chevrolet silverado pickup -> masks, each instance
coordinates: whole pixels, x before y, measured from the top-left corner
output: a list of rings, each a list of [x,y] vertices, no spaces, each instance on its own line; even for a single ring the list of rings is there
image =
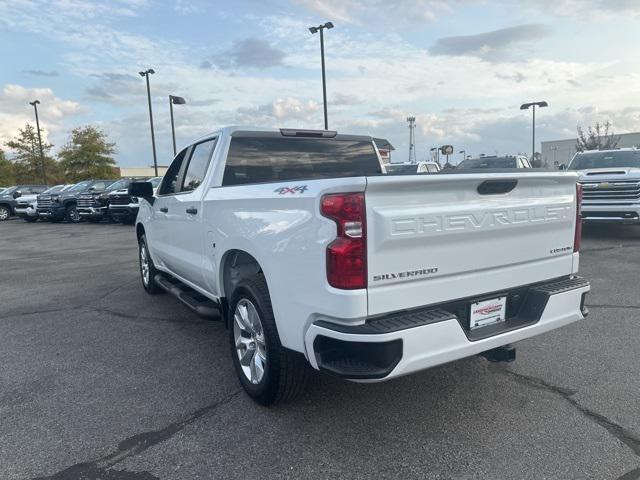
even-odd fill
[[[65,220],[71,223],[79,223],[82,219],[78,210],[79,197],[85,193],[93,197],[93,192],[98,192],[103,191],[115,181],[112,180],[86,180],[78,183],[67,190],[50,194],[42,194],[37,197],[37,210],[39,218],[53,222],[57,222]]]
[[[128,193],[141,199],[136,225],[142,286],[150,295],[168,291],[201,316],[219,316],[226,322],[233,366],[246,393],[265,406],[293,397],[303,386],[310,367],[342,378],[360,382],[382,381],[502,347],[583,319],[587,312],[584,303],[590,284],[577,275],[581,227],[578,176],[573,172],[554,172],[529,169],[447,171],[434,175],[386,175],[372,137],[324,131],[228,127],[195,141],[175,157],[155,194],[149,182],[133,182]]]
[[[38,220],[37,205],[37,200],[38,194],[34,193],[26,195],[22,195],[16,199],[15,214],[27,222],[34,222]],[[42,192],[42,194],[51,194],[60,192],[71,187],[71,185],[65,185],[63,184],[54,186]]]
[[[124,224],[134,224],[138,212],[139,204],[139,199],[128,194],[128,186],[111,191],[108,198],[108,210],[111,220],[115,222],[120,222]],[[155,191],[163,177],[154,177],[148,180],[152,185]]]
[[[611,223],[640,225],[640,150],[633,148],[580,152],[575,155],[567,168],[571,171],[577,171],[580,176],[579,181],[583,188],[582,215],[584,222],[595,223]]]
[[[99,222],[106,218],[109,218],[109,204],[112,192],[128,188],[131,179],[122,179],[115,181],[108,181],[104,186],[95,184],[87,191],[79,195],[77,201],[77,210],[80,218],[86,219],[92,222]]]

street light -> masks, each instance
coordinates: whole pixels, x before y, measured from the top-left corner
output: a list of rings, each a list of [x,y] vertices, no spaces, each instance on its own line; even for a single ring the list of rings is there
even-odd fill
[[[323,24],[316,27],[309,27],[309,31],[313,34],[319,31],[320,33],[321,57],[322,73],[323,93],[324,115],[324,126],[325,130],[328,130],[327,106],[326,87],[325,63],[324,54],[324,40],[323,33],[324,29],[330,29],[334,28],[333,22],[327,22]]]
[[[171,120],[171,126],[173,146],[173,154],[175,158],[176,152],[175,130],[174,126],[173,104],[179,105],[187,103],[183,97],[169,95],[170,114]]]
[[[40,102],[38,99],[28,103],[33,106],[35,111],[35,115],[37,127],[37,131],[39,146],[41,165],[43,184],[46,185],[47,183],[45,168],[45,164],[43,152],[43,148],[41,138],[41,134],[40,130],[38,113],[37,106]]]
[[[463,162],[466,158],[466,150],[462,150],[458,152],[461,154],[462,154],[462,156]]]
[[[140,76],[145,77],[146,81],[147,92],[148,100],[148,104],[150,120],[151,135],[154,165],[155,176],[158,177],[158,171],[155,142],[153,122],[152,109],[150,90],[149,77],[150,74],[155,74],[155,71],[152,69],[147,69],[149,70],[139,72]]]
[[[535,159],[535,107],[537,106],[541,108],[548,107],[548,102],[544,101],[525,103],[520,106],[520,110],[526,110],[532,107],[533,117],[532,115],[533,120],[532,127],[532,154],[531,161],[533,162]]]
[[[436,156],[436,164],[437,162],[439,166],[440,164],[439,157],[440,149],[437,147],[432,147],[434,148],[430,148],[430,152],[434,152],[435,150]]]

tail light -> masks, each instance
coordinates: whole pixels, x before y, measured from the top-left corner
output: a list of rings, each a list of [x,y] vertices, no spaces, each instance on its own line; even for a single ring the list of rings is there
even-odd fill
[[[583,196],[583,188],[581,184],[577,182],[576,187],[576,220],[574,242],[574,252],[578,252],[580,250],[582,230],[582,223],[581,208]]]
[[[335,288],[351,290],[366,288],[367,279],[365,203],[363,193],[347,193],[345,194],[331,194],[323,196],[321,200],[321,214],[335,221],[337,228],[337,238],[327,248],[326,258],[328,283]]]

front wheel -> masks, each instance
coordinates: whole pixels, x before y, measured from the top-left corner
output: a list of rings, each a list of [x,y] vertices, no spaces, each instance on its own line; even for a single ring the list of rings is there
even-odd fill
[[[253,277],[241,280],[231,296],[229,312],[229,330],[231,353],[235,370],[244,389],[256,402],[266,406],[293,399],[303,390],[308,378],[309,368],[303,355],[285,348],[281,345],[276,326],[267,285],[263,274],[258,274]]]
[[[79,213],[78,214],[77,206],[72,204],[67,207],[65,211],[65,218],[68,222],[73,223],[78,223],[81,221],[81,217]]]
[[[165,292],[157,283],[155,279],[156,274],[159,273],[155,268],[149,252],[145,234],[139,237],[139,263],[142,282],[144,289],[150,294],[157,294]]]
[[[3,221],[8,220],[11,215],[11,213],[10,209],[6,206],[2,205],[1,207],[0,205],[0,221]]]

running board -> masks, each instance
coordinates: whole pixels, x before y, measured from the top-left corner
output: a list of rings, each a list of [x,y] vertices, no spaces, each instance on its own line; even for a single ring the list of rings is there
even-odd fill
[[[221,309],[221,305],[211,300],[198,292],[175,279],[162,274],[157,274],[154,278],[157,284],[166,291],[174,296],[185,305],[201,317],[213,320],[222,320]]]

